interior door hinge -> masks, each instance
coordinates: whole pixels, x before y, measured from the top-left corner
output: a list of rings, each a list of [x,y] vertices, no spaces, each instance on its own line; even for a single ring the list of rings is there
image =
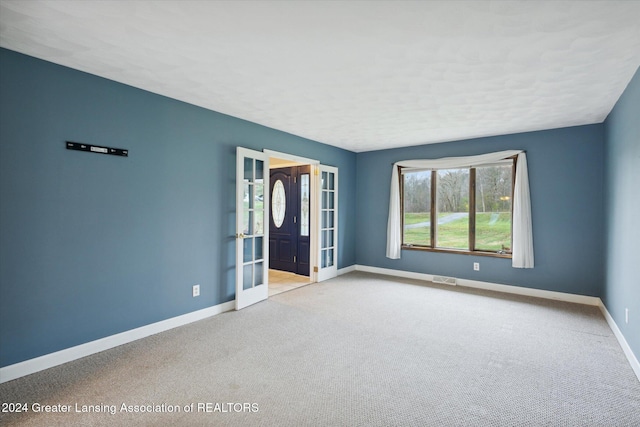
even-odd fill
[[[316,266],[314,266],[313,271],[317,273],[318,271],[318,267]]]
[[[319,175],[319,171],[318,168],[315,168],[314,171],[314,175],[317,176]]]
[[[297,183],[297,177],[294,176],[294,184]]]

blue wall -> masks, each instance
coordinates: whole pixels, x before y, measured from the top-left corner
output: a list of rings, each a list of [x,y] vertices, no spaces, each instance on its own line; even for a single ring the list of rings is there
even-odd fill
[[[510,135],[355,154],[0,48],[0,366],[4,366],[234,299],[235,219],[235,147],[266,148],[315,159],[340,168],[339,268],[359,264],[602,297],[636,354],[640,353],[640,292],[637,269],[637,243],[640,239],[640,226],[635,218],[640,208],[636,182],[640,182],[640,78],[637,74],[604,124]],[[531,187],[536,265],[532,270],[512,269],[510,260],[466,255],[404,251],[400,261],[385,258],[386,232],[391,165],[397,160],[469,155],[509,149],[527,150]],[[130,149],[130,157],[122,158],[69,151],[63,147],[66,139]],[[201,284],[201,298],[191,298],[191,284]],[[624,323],[625,307],[631,311],[629,326]],[[472,262],[481,262],[481,271],[473,272]]]
[[[606,184],[605,195],[606,217],[606,271],[603,301],[638,359],[640,355],[640,228],[640,95],[640,70],[635,75],[605,122],[606,141],[605,148],[605,161]],[[629,323],[625,324],[625,308],[629,308]]]
[[[359,221],[357,225],[358,246],[357,264],[415,272],[433,274],[599,297],[603,279],[603,125],[586,126],[517,134],[364,153],[357,155],[357,201]],[[531,196],[534,237],[535,269],[513,269],[510,259],[404,250],[400,260],[391,260],[385,257],[387,220],[392,163],[400,160],[472,155],[510,149],[524,149],[527,153]],[[473,271],[473,262],[480,262],[480,272]]]
[[[355,211],[355,153],[308,140],[0,48],[0,282],[0,366],[4,366],[231,300],[235,292],[235,147],[266,148],[315,159],[340,168],[339,231],[339,268],[355,264],[355,217],[346,213]],[[65,150],[65,140],[130,149],[129,158],[122,158]],[[191,298],[191,285],[201,284],[201,297]]]

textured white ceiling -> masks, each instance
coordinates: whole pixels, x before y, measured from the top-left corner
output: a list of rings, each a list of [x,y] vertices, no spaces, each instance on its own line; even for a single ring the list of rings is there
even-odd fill
[[[359,152],[387,148],[603,122],[640,64],[640,1],[353,1],[0,1],[0,46],[318,141]]]

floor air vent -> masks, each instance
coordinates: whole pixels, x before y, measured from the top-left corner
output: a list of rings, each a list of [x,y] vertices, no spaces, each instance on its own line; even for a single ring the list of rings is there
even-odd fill
[[[456,284],[456,278],[449,277],[443,276],[433,276],[433,282],[443,284],[455,286]]]

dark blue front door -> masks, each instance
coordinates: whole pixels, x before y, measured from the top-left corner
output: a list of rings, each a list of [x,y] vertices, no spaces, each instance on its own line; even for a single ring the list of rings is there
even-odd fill
[[[308,276],[310,272],[309,264],[310,258],[310,246],[309,233],[310,229],[309,216],[310,184],[310,167],[306,166],[272,169],[270,173],[270,195],[269,258],[269,267],[273,269],[292,272],[298,274]]]
[[[297,250],[297,237],[295,233],[295,187],[294,183],[295,167],[272,169],[270,173],[270,196],[271,207],[270,211],[269,248],[270,268],[283,271],[296,272]]]

